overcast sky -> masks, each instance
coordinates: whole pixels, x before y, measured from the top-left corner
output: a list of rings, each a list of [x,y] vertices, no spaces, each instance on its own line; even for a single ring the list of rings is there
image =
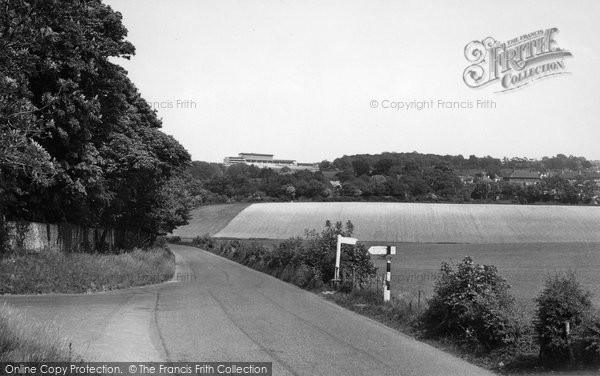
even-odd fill
[[[243,152],[269,153],[303,162],[330,160],[345,154],[418,151],[422,153],[533,157],[562,153],[600,159],[600,132],[599,128],[600,68],[600,1],[401,1],[179,0],[107,0],[114,9],[121,12],[137,52],[131,61],[121,62],[147,101],[152,102],[163,122],[164,131],[175,136],[192,154],[192,159],[221,162],[223,157]],[[571,51],[574,57],[564,59],[567,73],[540,80],[518,90],[500,93],[499,83],[474,90],[463,83],[463,72],[469,63],[464,56],[465,44],[491,36],[503,42],[534,31],[554,27],[560,29],[555,39],[559,47]],[[439,109],[437,101],[471,101],[494,100],[496,109]],[[382,108],[384,101],[435,101],[434,109],[400,110]],[[379,107],[372,108],[373,99]]]

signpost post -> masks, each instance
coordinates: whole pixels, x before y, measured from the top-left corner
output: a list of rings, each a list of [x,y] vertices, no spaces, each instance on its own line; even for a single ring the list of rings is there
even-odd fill
[[[386,255],[386,272],[384,281],[383,294],[384,302],[390,301],[391,295],[391,256],[396,254],[396,246],[371,246],[368,251],[370,254],[377,255]]]
[[[391,290],[391,258],[392,260],[391,253],[391,246],[387,246],[386,265],[386,276],[384,292],[384,302],[386,302],[390,301],[391,295],[390,288]]]
[[[340,279],[340,274],[339,276],[340,271],[341,249],[341,244],[347,244],[354,245],[357,243],[358,239],[349,237],[344,237],[338,234],[337,237],[336,259],[335,268],[334,281],[333,279],[334,284],[335,284],[339,283]]]

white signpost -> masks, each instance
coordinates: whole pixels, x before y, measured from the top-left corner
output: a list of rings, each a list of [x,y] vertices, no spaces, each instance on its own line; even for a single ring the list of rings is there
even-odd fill
[[[368,250],[369,253],[373,255],[384,255],[388,254],[387,251],[388,246],[371,246]],[[389,254],[395,255],[396,253],[396,246],[391,246],[391,253]]]
[[[334,283],[336,283],[340,281],[339,271],[340,267],[341,251],[341,244],[347,244],[354,245],[357,243],[358,239],[349,237],[344,237],[338,234],[337,237],[336,259],[335,268]]]

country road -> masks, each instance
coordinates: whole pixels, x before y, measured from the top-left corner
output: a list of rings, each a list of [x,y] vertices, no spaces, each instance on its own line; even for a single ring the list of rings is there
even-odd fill
[[[53,321],[63,336],[69,338],[74,350],[90,361],[261,361],[273,362],[273,375],[486,375],[490,373],[364,317],[339,307],[313,294],[215,255],[191,247],[171,245],[177,257],[180,281],[107,293],[80,295],[11,296],[1,298],[20,308],[33,320]]]

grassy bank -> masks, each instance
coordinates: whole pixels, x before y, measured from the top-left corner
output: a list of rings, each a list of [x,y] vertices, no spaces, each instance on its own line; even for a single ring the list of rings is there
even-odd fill
[[[49,326],[28,320],[17,310],[5,303],[0,303],[0,362],[28,362],[51,361],[55,362],[76,360],[70,350],[69,344],[59,337],[55,330]]]
[[[175,261],[174,256],[169,250],[161,248],[154,248],[147,250],[137,250],[116,254],[96,254],[74,253],[44,252],[35,253],[17,252],[6,255],[0,258],[0,294],[78,293],[105,291],[163,282],[170,279],[173,275],[175,268]]]

